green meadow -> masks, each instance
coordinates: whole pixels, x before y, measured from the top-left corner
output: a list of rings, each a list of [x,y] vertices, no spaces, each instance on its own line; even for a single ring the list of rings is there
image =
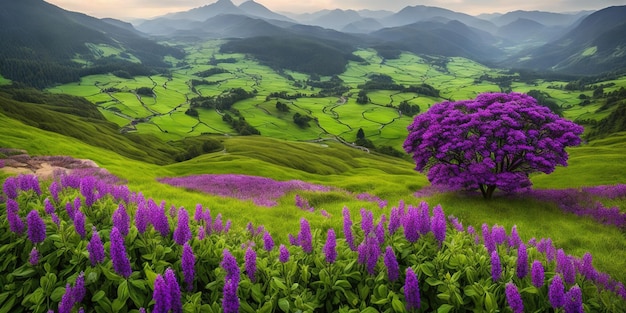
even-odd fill
[[[412,117],[401,115],[395,107],[403,101],[418,105],[423,113],[434,103],[448,99],[470,99],[483,92],[501,91],[497,84],[486,81],[475,82],[482,75],[497,77],[506,73],[463,58],[427,58],[407,53],[394,60],[384,60],[371,49],[354,52],[366,61],[350,62],[345,72],[337,76],[351,89],[343,97],[310,97],[321,89],[303,85],[310,77],[306,74],[287,71],[280,73],[241,54],[223,54],[219,52],[219,40],[186,47],[188,54],[184,60],[167,60],[175,65],[170,74],[124,79],[111,75],[86,76],[79,82],[52,87],[47,91],[86,97],[111,122],[130,131],[168,142],[205,135],[222,143],[223,149],[182,162],[160,165],[112,152],[104,143],[88,145],[83,141],[31,127],[0,113],[0,147],[23,148],[33,155],[65,155],[90,159],[126,181],[131,190],[140,191],[146,196],[190,209],[200,203],[232,220],[234,226],[243,228],[249,221],[265,226],[283,242],[287,242],[287,234],[297,232],[297,221],[304,216],[316,227],[341,229],[341,211],[345,205],[357,216],[360,208],[373,209],[376,215],[389,214],[389,209],[401,200],[416,205],[421,201],[442,205],[446,213],[458,217],[464,224],[479,228],[482,223],[503,225],[509,230],[516,224],[524,241],[533,238],[552,238],[557,246],[578,257],[589,251],[593,254],[596,267],[625,283],[626,237],[621,230],[561,211],[553,204],[526,198],[497,197],[491,201],[485,201],[477,195],[447,193],[418,198],[412,193],[430,185],[425,176],[413,170],[414,165],[410,160],[363,152],[340,143],[339,138],[353,143],[359,127],[375,145],[389,145],[401,151]],[[300,193],[318,210],[324,209],[331,214],[330,218],[297,209],[294,202],[295,193],[286,194],[274,208],[257,207],[252,202],[214,196],[157,183],[156,178],[195,175],[229,173],[263,176],[279,180],[296,179],[338,188],[331,192],[306,192]],[[569,165],[549,175],[534,175],[532,179],[536,188],[565,188],[626,183],[626,134],[620,133],[570,149]],[[263,136],[240,137],[222,118],[223,111],[199,108],[197,117],[184,114],[190,108],[189,99],[200,96],[217,96],[233,87],[257,92],[254,98],[237,102],[233,107]],[[548,93],[563,109],[566,118],[599,120],[612,111],[596,112],[603,104],[596,101],[581,107],[579,94],[591,96],[593,91],[567,91],[554,88],[567,83],[536,80],[533,84],[513,82],[511,90],[521,92],[538,90]],[[356,102],[359,87],[373,74],[390,75],[396,84],[409,85],[429,84],[440,91],[440,98],[405,92],[378,90],[367,92],[371,102],[363,105]],[[387,209],[379,209],[376,203],[358,200],[355,195],[364,191],[388,201]],[[306,128],[297,127],[292,118],[295,112],[315,118]],[[288,94],[300,93],[308,96],[295,99],[269,97],[272,92],[284,92]],[[607,92],[626,86],[626,78],[613,80]],[[204,78],[196,74],[214,68],[228,71]],[[153,96],[137,95],[136,90],[143,87],[152,88]],[[288,104],[289,112],[281,112],[275,108],[278,101]],[[208,83],[192,86],[192,80],[204,80]],[[117,53],[97,46],[105,54]],[[616,202],[622,211],[626,210],[624,203]],[[234,63],[218,62],[227,59],[236,59]]]

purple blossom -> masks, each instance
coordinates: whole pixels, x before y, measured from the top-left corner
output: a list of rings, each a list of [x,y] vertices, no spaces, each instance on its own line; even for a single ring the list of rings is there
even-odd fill
[[[92,234],[90,242],[87,245],[87,249],[89,253],[89,257],[92,265],[93,266],[104,261],[105,255],[103,244],[99,236],[95,226],[92,226]]]
[[[402,226],[402,222],[404,215],[404,204],[403,202],[401,207],[395,207],[391,209],[390,218],[388,226],[388,231],[390,235],[392,235]]]
[[[374,226],[373,225],[373,213],[370,211],[363,208],[360,210],[361,220],[361,229],[362,229],[365,236],[366,236],[372,231],[373,231]]]
[[[202,204],[198,203],[195,208],[194,219],[198,223],[203,220],[203,208]]]
[[[231,220],[227,220],[224,226],[223,232],[226,233],[228,233],[230,229],[232,224]]]
[[[132,271],[130,262],[126,253],[124,242],[124,238],[119,230],[114,226],[111,231],[110,236],[110,240],[111,244],[110,249],[110,254],[113,265],[115,272],[127,279],[131,275]]]
[[[326,262],[330,263],[334,263],[337,257],[336,244],[336,237],[334,229],[330,228],[327,232],[327,239],[325,244],[323,250],[325,256]]]
[[[207,174],[201,175],[184,177],[164,178],[159,179],[159,182],[168,184],[174,186],[196,190],[219,196],[237,198],[243,200],[252,200],[256,205],[263,206],[273,206],[277,205],[277,200],[289,192],[300,190],[309,191],[330,191],[331,188],[319,185],[312,184],[297,180],[285,181],[277,181],[264,177],[230,174]]]
[[[44,241],[46,237],[46,227],[44,222],[36,210],[31,210],[27,216],[27,223],[28,227],[27,229],[27,233],[29,240],[35,244],[40,243]]]
[[[215,220],[213,222],[212,228],[214,232],[219,234],[220,233],[222,232],[224,228],[222,218],[222,214],[220,213],[219,212],[216,216]]]
[[[357,251],[352,230],[352,225],[353,223],[350,216],[350,212],[348,208],[344,207],[342,211],[343,219],[343,227],[344,235],[349,246],[352,251]]]
[[[567,313],[582,313],[584,312],[582,300],[582,292],[579,286],[575,285],[565,294],[564,299],[564,311]]]
[[[210,235],[212,231],[212,220],[211,213],[210,209],[207,208],[203,213],[203,219],[205,223],[205,230],[207,233],[207,235]]]
[[[443,210],[440,205],[436,205],[433,209],[433,216],[431,220],[431,228],[435,238],[439,241],[440,245],[445,239],[446,235],[446,218]]]
[[[385,230],[386,216],[383,214],[380,219],[379,223],[377,225],[374,230],[377,240],[379,243],[383,243],[385,238]]]
[[[95,178],[91,176],[86,176],[88,177],[83,177],[80,184],[80,190],[81,194],[85,197],[85,204],[87,207],[91,207],[93,205],[96,200],[95,190],[96,186],[96,180]]]
[[[299,242],[297,236],[295,238],[292,234],[288,234],[289,243],[294,246],[299,246]]]
[[[237,295],[238,283],[238,277],[234,279],[226,279],[224,284],[222,304],[223,312],[226,313],[239,313],[239,299]]]
[[[502,268],[499,255],[498,254],[497,250],[494,250],[491,254],[491,274],[493,281],[498,281],[501,277],[502,272]]]
[[[154,284],[153,299],[155,302],[152,312],[155,313],[168,313],[171,307],[170,292],[165,280],[162,275],[158,274],[155,280]]]
[[[165,280],[167,287],[169,291],[169,298],[171,306],[172,313],[182,313],[182,309],[181,296],[180,287],[177,281],[174,271],[169,267],[165,272]]]
[[[506,299],[509,306],[514,313],[524,313],[524,308],[523,301],[517,287],[512,283],[507,283],[505,289]]]
[[[491,233],[491,230],[487,224],[482,224],[482,235],[484,244],[487,249],[490,253],[495,250],[496,246],[496,244]]]
[[[59,197],[60,187],[57,181],[56,180],[52,181],[52,182],[49,187],[49,191],[55,202],[58,203],[59,201]]]
[[[300,221],[300,231],[298,235],[298,238],[299,244],[302,248],[304,252],[309,253],[313,252],[312,241],[312,237],[309,223],[307,219],[303,217]]]
[[[244,265],[246,272],[247,275],[252,282],[256,282],[255,275],[257,268],[256,263],[257,259],[257,255],[255,251],[250,247],[248,247],[245,254]]]
[[[18,196],[18,188],[17,179],[14,177],[7,177],[3,184],[3,191],[7,198],[10,199],[16,199]]]
[[[59,313],[70,313],[75,303],[73,297],[72,289],[69,283],[67,283],[66,286],[65,293],[64,293],[58,306],[58,309]]]
[[[418,208],[419,212],[417,221],[418,230],[421,235],[425,235],[429,233],[431,230],[431,221],[429,213],[429,208],[427,203],[425,202],[421,202]]]
[[[191,231],[189,227],[189,220],[188,213],[185,209],[181,207],[178,211],[178,218],[177,227],[174,232],[173,236],[176,243],[183,246],[185,242],[191,240],[192,236]]]
[[[553,278],[549,286],[549,290],[548,295],[549,301],[553,308],[557,309],[563,307],[565,300],[565,295],[564,286],[562,281],[560,275],[556,274]]]
[[[135,225],[139,233],[142,234],[146,231],[150,222],[150,212],[148,207],[145,202],[139,202],[137,208],[135,212]]]
[[[414,243],[420,238],[419,231],[419,208],[409,205],[407,211],[408,212],[404,215],[403,224],[404,234],[407,241]]]
[[[308,201],[300,196],[301,195],[296,194],[295,199],[295,206],[299,208],[306,211],[313,212],[314,210],[314,208],[310,205]]]
[[[198,228],[198,240],[202,240],[205,239],[206,235],[206,231],[204,227],[205,226],[200,225]]]
[[[78,233],[82,239],[84,239],[86,235],[86,231],[85,226],[86,222],[85,220],[86,218],[84,214],[81,210],[76,210],[74,216],[73,222],[75,229],[76,233]]]
[[[357,261],[361,264],[365,264],[367,270],[370,275],[376,275],[375,267],[380,256],[381,252],[379,244],[375,236],[367,236],[361,244],[359,245],[358,250],[359,256]]]
[[[50,202],[49,198],[46,198],[44,201],[44,211],[48,214],[52,214],[55,212],[55,208],[53,204]]]
[[[391,246],[387,246],[385,251],[384,258],[383,258],[385,266],[387,269],[388,279],[393,282],[397,280],[399,277],[399,265],[397,261],[396,256]]]
[[[73,204],[71,202],[67,202],[65,206],[66,212],[69,218],[72,219],[74,218],[75,212]],[[75,198],[78,199],[80,202],[80,198]]]
[[[515,224],[512,228],[511,233],[508,239],[509,245],[509,246],[514,247],[518,247],[522,242],[522,241],[517,230],[517,226]]]
[[[517,277],[521,279],[525,277],[528,273],[528,255],[526,246],[524,243],[520,243],[518,247],[518,255],[516,265],[516,269]]]
[[[29,263],[34,266],[38,265],[40,256],[39,251],[34,247],[33,247],[29,255]]]
[[[406,304],[406,310],[419,309],[421,305],[420,293],[418,280],[416,275],[411,267],[406,268],[406,275],[404,287],[404,293]]]
[[[541,262],[537,260],[535,260],[532,264],[531,269],[531,273],[532,283],[535,287],[540,288],[544,285],[545,275],[543,266]]]
[[[507,238],[506,231],[503,226],[495,225],[492,228],[491,232],[491,236],[493,240],[496,245],[500,245],[506,242],[507,242]]]
[[[17,212],[15,212],[9,209],[10,203],[10,202],[14,202],[17,207],[17,203],[11,199],[8,199],[7,204],[7,217],[9,224],[10,230],[15,233],[19,235],[21,235],[24,231],[25,226],[23,221],[22,219]]]
[[[235,258],[230,252],[228,249],[224,249],[223,252],[223,259],[220,265],[226,272],[226,276],[227,280],[239,280],[240,270],[238,266],[237,262]]]
[[[581,267],[579,270],[580,273],[588,279],[594,281],[598,278],[598,274],[597,270],[593,267],[592,262],[593,262],[592,255],[588,252],[583,255]]]
[[[288,249],[282,244],[279,247],[279,260],[281,263],[285,263],[289,260],[290,254]]]
[[[126,210],[125,206],[121,203],[119,203],[118,207],[114,212],[112,217],[113,221],[113,226],[118,228],[120,232],[124,237],[128,235],[129,230],[130,226],[130,218]]]
[[[465,231],[465,229],[461,222],[457,218],[452,215],[448,216],[448,219],[455,229],[456,230],[459,232],[461,232]]]
[[[271,235],[269,232],[265,231],[263,235],[264,249],[269,252],[270,251],[272,250],[275,244]]]
[[[85,284],[85,279],[84,272],[80,272],[79,276],[77,278],[74,286],[72,289],[73,299],[75,303],[79,303],[82,302],[83,298],[84,298],[86,293]]]
[[[195,273],[195,256],[193,251],[191,247],[188,243],[185,243],[183,247],[183,252],[181,260],[181,265],[185,283],[187,286],[187,290],[190,291],[193,289],[193,284]]]
[[[328,218],[330,218],[331,217],[330,212],[329,214],[326,210],[322,209],[321,211],[320,209],[320,214],[325,217]]]
[[[570,285],[575,283],[576,274],[574,265],[570,257],[571,256],[566,255],[562,249],[557,249],[557,266],[556,270],[563,275],[563,280],[564,278],[565,283],[570,284]]]
[[[170,232],[170,228],[168,218],[165,212],[164,206],[157,206],[153,201],[149,201],[149,205],[151,216],[151,221],[156,231],[160,233],[162,237],[166,237]]]

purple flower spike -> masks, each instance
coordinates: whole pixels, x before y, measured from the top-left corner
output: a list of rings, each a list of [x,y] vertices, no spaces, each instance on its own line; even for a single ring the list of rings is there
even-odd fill
[[[54,201],[57,203],[59,202],[59,196],[60,188],[59,184],[56,180],[52,182],[49,187],[50,194],[52,195]]]
[[[360,210],[361,218],[361,228],[363,231],[365,236],[367,236],[372,230],[373,232],[373,213],[370,211],[363,208]]]
[[[584,312],[582,300],[582,292],[579,286],[575,285],[565,294],[564,309],[566,313],[582,313]]]
[[[518,247],[518,254],[516,271],[518,279],[519,278],[524,278],[528,273],[528,257],[526,245],[524,243],[520,243]]]
[[[118,228],[120,232],[124,237],[128,235],[129,230],[130,226],[130,218],[126,210],[126,209],[122,203],[120,203],[117,208],[112,217],[113,221],[113,226]]]
[[[270,233],[266,231],[265,231],[263,235],[264,249],[269,252],[270,251],[272,250],[274,246],[274,242]]]
[[[29,263],[34,266],[38,265],[40,256],[38,250],[34,247],[33,247],[29,255]]]
[[[65,292],[61,299],[61,301],[58,306],[58,309],[59,313],[70,313],[74,305],[74,301],[72,291],[72,289],[69,283],[67,283],[66,286]]]
[[[189,226],[189,220],[188,213],[185,209],[181,207],[178,212],[178,220],[177,227],[174,232],[173,236],[176,243],[180,245],[184,245],[184,243],[190,240],[192,236]]]
[[[19,210],[18,203],[12,199],[8,199],[6,204],[7,208],[7,217],[9,224],[10,230],[16,234],[21,235],[24,231],[25,226],[23,221],[21,217],[19,216],[18,212]]]
[[[168,287],[163,276],[159,274],[156,278],[154,284],[153,298],[155,302],[154,307],[152,311],[154,313],[168,313],[171,307],[170,294]]]
[[[85,224],[86,224],[85,220],[86,218],[83,212],[79,210],[76,210],[74,215],[74,219],[73,223],[74,223],[75,230],[80,236],[83,240],[85,238],[86,234]]]
[[[250,247],[248,247],[245,254],[245,267],[246,273],[249,278],[252,282],[256,282],[255,275],[257,268],[256,264],[257,258],[256,252]]]
[[[404,288],[404,292],[407,310],[419,309],[421,305],[420,293],[418,280],[416,275],[410,266],[406,271],[406,275]]]
[[[51,202],[49,198],[46,198],[44,201],[44,211],[48,214],[52,214],[55,212],[55,208],[53,204]]]
[[[532,283],[536,288],[540,288],[544,285],[545,275],[543,266],[541,262],[537,260],[536,260],[532,263],[531,270]]]
[[[238,278],[236,279],[226,279],[224,286],[223,293],[222,305],[224,313],[239,313],[239,299],[237,295],[238,283]]]
[[[445,239],[446,235],[446,218],[443,210],[440,205],[436,205],[433,209],[433,216],[431,220],[431,228],[435,238],[439,241],[440,245]]]
[[[281,263],[285,263],[289,260],[290,256],[289,250],[282,244],[279,247],[279,260]]]
[[[104,261],[105,255],[103,244],[99,236],[95,226],[92,226],[92,236],[90,241],[87,246],[87,249],[89,253],[89,257],[92,265],[93,266]]]
[[[393,282],[397,280],[399,277],[399,265],[397,261],[397,259],[393,250],[391,246],[387,246],[386,249],[384,256],[384,262],[385,266],[387,269],[388,279]]]
[[[29,240],[35,244],[40,243],[44,241],[46,237],[46,227],[44,222],[36,210],[31,210],[27,216],[27,223],[28,227],[27,232]]]
[[[203,218],[204,213],[202,204],[200,204],[198,203],[195,208],[194,219],[195,221],[199,223]]]
[[[160,233],[162,237],[166,237],[170,232],[170,228],[167,216],[165,212],[165,208],[162,206],[158,206],[153,202],[150,203],[153,205],[150,205],[151,221],[156,231]]]
[[[326,262],[330,263],[334,263],[337,257],[336,244],[336,236],[334,230],[335,229],[330,228],[327,232],[327,239],[323,249],[323,251],[325,255]]]
[[[6,195],[8,199],[16,199],[18,196],[18,190],[17,179],[14,177],[8,177],[5,181],[3,185],[3,191],[5,195]]]
[[[190,291],[193,289],[193,284],[195,272],[195,256],[191,247],[188,243],[185,243],[183,247],[183,251],[181,263],[184,279],[187,286],[187,290]]]
[[[223,259],[220,265],[226,272],[226,276],[227,280],[232,280],[236,279],[237,281],[239,280],[240,270],[236,260],[234,256],[232,255],[228,249],[224,249],[223,254]]]
[[[506,298],[509,305],[509,306],[514,313],[524,313],[524,308],[523,301],[517,287],[512,283],[507,283],[505,288]]]
[[[127,255],[124,243],[124,239],[121,233],[117,228],[118,227],[113,227],[110,234],[110,240],[111,244],[110,249],[110,254],[114,269],[117,273],[125,278],[127,278],[131,275],[132,271],[130,262]]]
[[[404,216],[403,223],[403,227],[406,240],[414,244],[420,237],[419,232],[419,209],[410,205],[409,204],[407,212]]]
[[[356,251],[357,249],[356,244],[355,246],[354,238],[352,230],[352,227],[353,223],[350,216],[350,212],[348,208],[344,207],[342,211],[343,219],[343,227],[344,235],[349,246],[352,251]]]
[[[300,221],[300,232],[298,235],[298,239],[299,243],[302,248],[306,253],[310,253],[313,251],[312,242],[312,237],[309,223],[307,219],[303,217]]]
[[[502,272],[502,268],[499,255],[498,254],[497,250],[494,250],[491,254],[491,273],[493,281],[498,281],[501,277]]]
[[[75,285],[72,289],[74,303],[78,303],[82,302],[83,298],[84,298],[86,293],[85,284],[85,279],[84,272],[80,272],[80,273],[76,280]]]
[[[421,202],[418,208],[419,212],[418,216],[418,228],[419,232],[421,235],[425,235],[431,231],[431,225],[430,221],[431,221],[429,214],[429,208],[427,203],[425,202]]]
[[[548,295],[549,301],[553,308],[557,309],[563,307],[565,302],[565,298],[564,286],[560,276],[558,274],[553,277],[552,281],[549,286],[549,291]]]
[[[177,281],[174,271],[170,268],[167,268],[165,274],[165,281],[167,285],[169,291],[170,299],[169,297],[172,313],[182,313],[182,307],[181,298],[180,287]]]

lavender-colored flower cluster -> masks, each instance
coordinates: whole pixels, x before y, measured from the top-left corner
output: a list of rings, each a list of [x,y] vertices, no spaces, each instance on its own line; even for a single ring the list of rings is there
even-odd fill
[[[312,184],[297,180],[285,181],[277,181],[263,177],[230,174],[220,175],[203,175],[183,177],[165,178],[159,179],[159,182],[174,186],[196,190],[215,195],[253,201],[257,205],[271,207],[277,205],[276,200],[283,196],[289,192],[298,190],[313,191],[330,191],[331,188],[319,185]]]
[[[626,229],[626,213],[622,212],[619,207],[612,207],[608,208],[596,198],[613,199],[621,199],[626,197],[626,185],[618,184],[620,185],[587,187],[580,189],[571,188],[567,189],[534,189],[520,194],[541,200],[556,203],[561,210],[580,216],[587,216],[592,218],[603,224],[616,226],[620,228]]]

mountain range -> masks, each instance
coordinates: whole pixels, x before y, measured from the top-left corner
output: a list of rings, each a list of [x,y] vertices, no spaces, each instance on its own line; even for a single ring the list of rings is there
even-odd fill
[[[180,37],[190,41],[214,38],[237,40],[230,48],[234,52],[259,43],[270,51],[277,51],[266,43],[274,42],[287,51],[301,51],[295,45],[306,44],[313,55],[332,54],[319,60],[335,60],[335,69],[324,73],[341,73],[341,65],[349,62],[351,52],[359,48],[374,48],[386,58],[397,57],[403,50],[423,55],[456,56],[465,57],[488,65],[509,68],[520,68],[580,75],[590,75],[626,69],[626,6],[609,7],[595,12],[557,13],[532,11],[516,11],[503,14],[473,16],[441,8],[419,5],[406,7],[398,12],[384,11],[327,10],[306,14],[279,14],[252,0],[247,1],[237,6],[229,0],[223,0],[187,11],[171,13],[154,19],[132,24],[112,19],[99,19],[75,12],[70,12],[41,0],[0,0],[0,39],[4,44],[0,46],[0,75],[38,87],[78,80],[80,76],[97,73],[120,72],[132,75],[148,74],[170,66],[163,60],[166,55],[182,57],[183,52],[176,48],[157,43],[157,40]],[[255,55],[269,64],[284,64],[278,58],[282,53],[260,55],[254,52],[246,52]],[[109,48],[118,53],[102,53]],[[304,66],[314,72],[317,66]],[[273,38],[264,43],[258,38]]]
[[[626,32],[621,31],[626,22],[623,17],[624,6],[609,7],[595,12],[589,11],[562,13],[535,11],[516,11],[500,14],[473,16],[441,8],[421,5],[408,6],[397,12],[386,11],[326,10],[304,14],[278,14],[251,0],[236,6],[229,0],[219,0],[212,4],[187,11],[170,14],[137,24],[137,29],[152,35],[165,36],[181,35],[216,38],[248,38],[260,36],[311,36],[297,26],[304,25],[317,26],[328,30],[326,34],[336,38],[338,32],[352,35],[349,41],[356,45],[376,48],[384,47],[387,56],[397,55],[401,50],[422,54],[465,57],[494,66],[528,68],[536,70],[556,71],[571,74],[598,74],[609,70],[622,69],[626,63],[623,43],[626,37]]]

